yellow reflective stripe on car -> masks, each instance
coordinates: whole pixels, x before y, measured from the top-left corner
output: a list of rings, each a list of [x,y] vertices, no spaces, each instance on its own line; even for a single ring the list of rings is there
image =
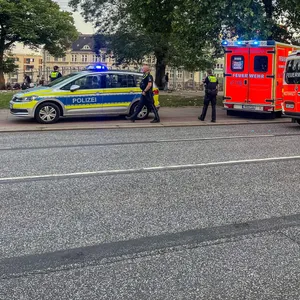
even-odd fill
[[[101,104],[82,104],[78,105],[64,105],[64,106],[67,110],[72,109],[76,109],[91,108],[101,108],[104,106]]]
[[[38,102],[38,101],[33,100],[35,101],[25,102],[13,102],[13,108],[16,109],[33,109]]]
[[[120,103],[105,103],[104,102],[103,107],[124,107],[122,106],[127,107],[132,103],[130,102],[124,102]]]

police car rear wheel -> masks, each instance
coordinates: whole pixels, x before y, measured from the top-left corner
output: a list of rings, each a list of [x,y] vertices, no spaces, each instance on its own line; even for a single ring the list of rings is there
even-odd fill
[[[56,123],[58,120],[60,116],[60,112],[59,108],[56,104],[52,103],[43,103],[37,108],[35,118],[39,123],[47,124]]]
[[[138,113],[137,119],[142,120],[146,119],[148,117],[149,113],[150,113],[148,108],[146,107],[148,106],[144,106],[139,114]],[[131,108],[130,115],[134,115],[133,114],[136,110],[138,106],[139,103],[137,101],[136,104],[135,102]]]

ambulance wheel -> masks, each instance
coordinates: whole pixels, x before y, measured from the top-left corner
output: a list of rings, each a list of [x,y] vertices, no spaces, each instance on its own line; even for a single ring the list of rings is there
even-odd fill
[[[277,111],[275,112],[276,118],[281,118],[282,116],[282,111]]]
[[[55,104],[50,102],[45,102],[38,106],[35,113],[35,118],[37,122],[44,124],[52,124],[57,122],[60,116],[60,111],[59,107]]]
[[[139,114],[138,113],[137,119],[139,120],[143,120],[147,118],[150,112],[147,106],[144,106]],[[139,102],[135,102],[132,106],[130,110],[130,116],[132,116],[136,110],[139,104]]]

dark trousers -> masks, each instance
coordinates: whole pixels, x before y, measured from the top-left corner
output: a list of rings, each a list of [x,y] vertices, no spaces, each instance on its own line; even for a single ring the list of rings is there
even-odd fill
[[[200,119],[204,120],[206,116],[207,110],[210,103],[211,103],[212,109],[212,121],[216,121],[216,105],[217,101],[216,96],[207,94],[205,94],[203,110],[202,111],[202,115],[201,113]]]
[[[160,120],[157,109],[154,104],[153,94],[152,96],[150,93],[146,93],[146,95],[141,95],[141,97],[139,103],[135,112],[134,113],[131,117],[131,119],[135,120],[141,111],[144,106],[146,106],[150,112],[153,111],[156,120]]]

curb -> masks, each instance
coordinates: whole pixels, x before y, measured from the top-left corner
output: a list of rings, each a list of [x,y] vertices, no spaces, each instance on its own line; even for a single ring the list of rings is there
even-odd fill
[[[139,124],[135,123],[134,125],[126,124],[127,123],[115,125],[98,125],[100,126],[95,125],[72,127],[41,127],[23,128],[19,127],[15,128],[6,128],[0,129],[0,133],[21,132],[31,132],[54,131],[59,131],[82,130],[96,130],[103,129],[101,130],[110,129],[128,129],[149,128],[153,128],[186,127],[192,127],[215,126],[228,126],[247,125],[270,124],[276,124],[283,123],[281,124],[292,123],[288,120],[284,121],[268,121],[248,121],[228,122],[210,123],[212,122],[190,123],[182,123],[178,122],[174,123],[170,122],[157,124]]]

